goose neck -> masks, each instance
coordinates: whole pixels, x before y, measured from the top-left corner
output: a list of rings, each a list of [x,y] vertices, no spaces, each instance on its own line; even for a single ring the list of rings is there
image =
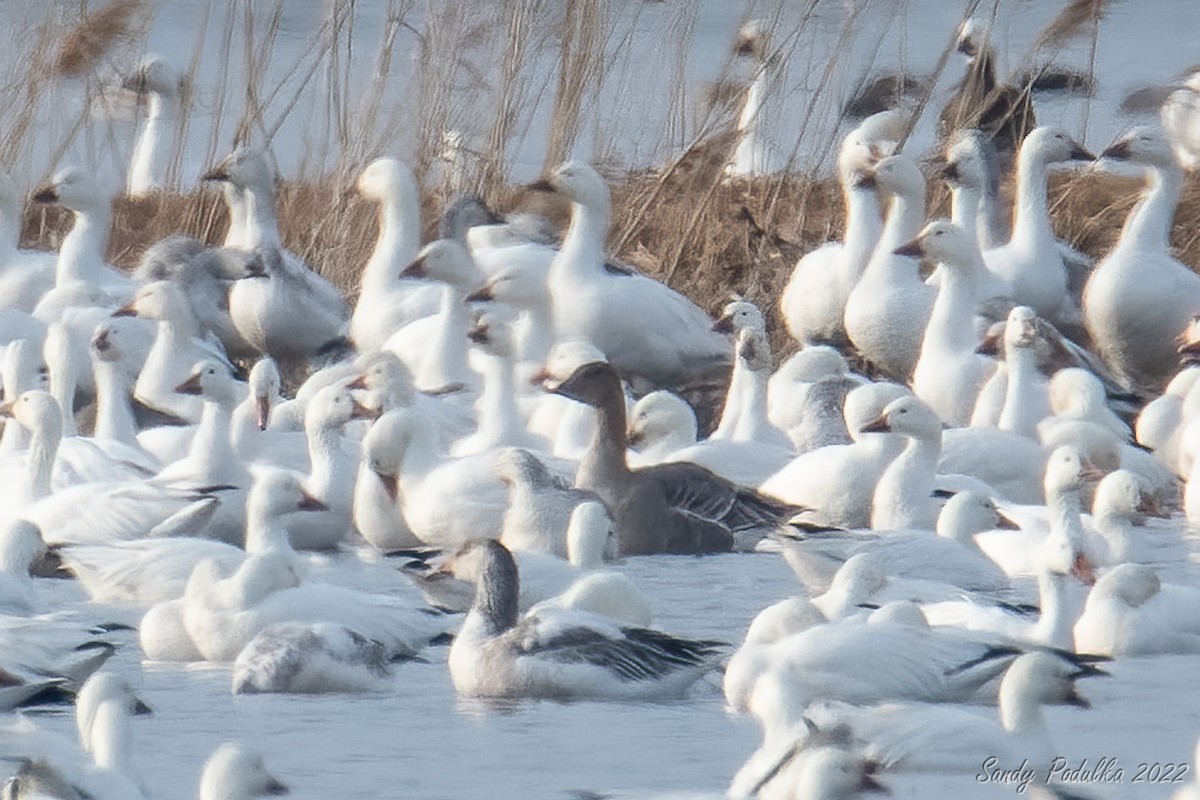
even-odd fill
[[[1041,155],[1032,148],[1023,148],[1018,158],[1015,216],[1013,228],[1012,243],[1023,249],[1034,248],[1046,243],[1053,244],[1054,234],[1050,224],[1047,194],[1047,167]]]
[[[571,220],[561,248],[552,264],[553,272],[578,277],[594,276],[603,269],[606,239],[611,222],[611,200],[606,197],[602,202],[585,204],[577,202],[572,204]]]
[[[759,439],[771,425],[768,414],[768,383],[770,375],[769,370],[761,369],[754,370],[748,369],[743,384],[744,399],[742,404],[741,413],[734,436],[734,441],[754,441]]]
[[[983,268],[976,255],[976,262],[967,267],[941,265],[941,280],[926,329],[925,343],[934,341],[942,350],[971,348],[975,340],[974,327],[974,310],[979,291],[979,272]]]
[[[591,442],[581,462],[577,477],[578,488],[602,492],[602,496],[614,494],[608,490],[627,480],[630,474],[625,455],[627,447],[627,435],[625,405],[618,383],[601,404],[596,407],[597,425]]]
[[[426,370],[432,369],[435,375],[431,380],[428,376],[422,383],[426,389],[439,389],[447,385],[461,381],[463,376],[469,373],[467,332],[470,324],[469,311],[462,291],[447,283],[443,288],[436,332],[425,360]]]
[[[32,431],[28,453],[28,465],[31,494],[33,499],[38,499],[51,495],[53,467],[62,436],[61,426],[56,431],[47,426]]]
[[[1122,232],[1121,243],[1130,245],[1141,251],[1170,251],[1170,234],[1175,212],[1184,183],[1183,172],[1177,168],[1152,168],[1149,173],[1148,185],[1139,204],[1129,217]]]
[[[1016,348],[1007,360],[1007,384],[1004,404],[998,424],[999,429],[1029,437],[1036,438],[1036,426],[1040,420],[1033,401],[1037,378],[1037,368],[1032,350],[1025,348]]]
[[[127,712],[114,701],[107,701],[101,703],[95,711],[89,731],[90,735],[85,747],[92,755],[97,766],[130,777],[130,752],[132,748],[132,734]]]
[[[342,478],[340,460],[344,431],[342,425],[322,424],[315,427],[308,432],[307,438],[311,467],[311,472],[308,483],[311,491],[319,498],[326,498],[334,484]]]
[[[97,360],[94,364],[94,372],[96,384],[96,420],[94,434],[96,438],[120,442],[131,446],[136,443],[137,426],[130,401],[133,388],[127,373],[116,364]]]
[[[1001,684],[998,701],[1002,726],[1009,732],[1018,734],[1041,733],[1046,730],[1043,710],[1042,706],[1023,683],[1005,680]]]
[[[230,473],[238,462],[232,448],[230,433],[230,418],[231,410],[223,403],[206,398],[202,409],[201,418],[188,454],[198,467],[198,472],[206,482],[218,483],[228,479]]]
[[[920,231],[925,219],[925,202],[923,194],[919,195],[902,191],[893,195],[889,207],[889,211],[880,240],[874,252],[886,257],[879,260],[885,264],[891,263],[893,251],[915,238]]]
[[[841,276],[845,285],[852,285],[860,276],[881,236],[884,224],[881,216],[878,198],[874,190],[849,186],[844,192],[847,217],[844,235],[844,254],[841,263],[846,273]]]
[[[103,201],[96,208],[83,211],[77,209],[74,213],[74,224],[62,243],[56,265],[56,286],[61,288],[78,281],[91,282],[95,280],[104,261],[104,252],[111,223],[111,211]]]
[[[245,208],[246,227],[244,233],[246,240],[243,245],[246,249],[269,248],[283,248],[277,220],[274,193],[270,188],[253,186],[244,188],[242,195]]]
[[[487,370],[479,403],[479,430],[486,434],[487,441],[497,444],[516,443],[522,438],[525,428],[517,402],[514,369],[511,359],[507,357],[488,357]]]
[[[979,216],[982,200],[982,191],[974,186],[959,185],[954,187],[951,197],[951,221],[965,232],[974,247],[979,247],[978,231]]]
[[[547,303],[536,303],[522,309],[522,317],[517,333],[517,347],[523,361],[541,364],[545,362],[556,341],[557,337],[552,311]]]
[[[391,285],[394,280],[394,271],[415,260],[419,247],[419,223],[416,219],[416,210],[396,197],[388,197],[381,202],[378,215],[379,235],[363,274],[362,282],[365,291]]]
[[[514,627],[519,617],[519,577],[515,562],[510,554],[502,554],[494,551],[487,554],[478,579],[471,614],[482,620],[488,636],[498,636]]]
[[[0,269],[12,263],[19,251],[19,246],[21,211],[18,205],[3,202],[4,207],[0,208]]]
[[[1053,574],[1044,570],[1038,577],[1039,590],[1040,616],[1034,631],[1034,640],[1043,645],[1074,651],[1073,632],[1074,620],[1070,618],[1065,595],[1065,575]]]

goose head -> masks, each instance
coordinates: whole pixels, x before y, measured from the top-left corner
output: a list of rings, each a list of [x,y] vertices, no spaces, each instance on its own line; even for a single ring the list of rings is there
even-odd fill
[[[307,492],[296,474],[286,470],[274,468],[256,468],[254,482],[247,496],[247,513],[258,518],[275,518],[298,511],[322,511],[328,509],[324,503]]]
[[[90,354],[94,360],[106,363],[123,365],[136,375],[139,366],[130,361],[145,348],[138,342],[143,332],[138,324],[132,320],[109,319],[95,328],[89,344]]]
[[[971,541],[976,534],[995,529],[1020,530],[1019,526],[999,510],[991,498],[979,492],[973,491],[964,491],[957,493],[946,502],[939,515],[936,530],[938,535],[958,541]]]
[[[466,292],[471,292],[483,284],[483,276],[466,247],[460,242],[450,239],[441,239],[430,243],[421,250],[415,260],[404,268],[400,274],[399,278],[418,278],[429,279],[451,285]]]
[[[910,600],[892,600],[871,613],[868,619],[868,625],[880,625],[901,626],[914,630],[930,630],[929,624],[919,604]]]
[[[40,432],[53,439],[62,438],[63,424],[62,411],[57,401],[47,392],[40,390],[31,390],[23,393],[14,400],[0,404],[0,417],[12,418],[22,427],[31,432]]]
[[[548,176],[526,186],[526,188],[533,191],[558,193],[574,203],[590,208],[608,208],[611,202],[609,188],[603,177],[591,165],[578,161],[569,161],[555,168]]]
[[[1100,480],[1103,476],[1097,468],[1084,459],[1078,448],[1073,445],[1062,445],[1054,450],[1047,460],[1044,482],[1044,487],[1047,497],[1064,492],[1080,492],[1086,485]]]
[[[1096,583],[1089,596],[1089,602],[1092,596],[1102,599],[1115,599],[1132,608],[1140,607],[1161,591],[1161,581],[1150,566],[1144,564],[1126,563],[1117,566],[1106,572]]]
[[[485,538],[469,540],[463,544],[452,554],[444,559],[437,571],[448,573],[458,579],[477,585],[489,575],[502,574],[515,583],[517,579],[517,565],[510,551],[499,541]]]
[[[216,749],[205,764],[199,784],[199,800],[250,800],[257,797],[287,795],[290,790],[267,770],[261,756],[239,743],[225,743]]]
[[[971,60],[975,59],[986,44],[987,32],[986,26],[976,18],[970,17],[962,23],[955,43],[956,51]]]
[[[1038,344],[1040,338],[1038,330],[1036,313],[1030,308],[1025,306],[1017,306],[1010,311],[1004,328],[1003,339],[1006,360],[1017,350],[1030,350]]]
[[[883,414],[885,408],[892,402],[911,394],[907,388],[895,383],[885,382],[873,382],[856,387],[846,395],[843,411],[848,430],[855,439],[860,439],[862,434],[876,432],[865,430],[870,426]]]
[[[44,389],[48,387],[48,368],[43,359],[43,354],[34,342],[24,339],[11,341],[4,351],[3,361],[0,365],[0,381],[4,388],[4,398],[12,400],[22,392],[37,389]]]
[[[260,359],[251,370],[248,379],[250,394],[255,405],[256,415],[256,423],[259,429],[265,431],[268,425],[273,401],[280,395],[282,380],[275,360],[267,356]]]
[[[513,331],[514,315],[503,306],[493,306],[474,312],[474,321],[467,335],[471,342],[482,351],[496,358],[511,358],[515,352],[515,345]]]
[[[627,442],[630,448],[639,450],[663,440],[678,438],[682,441],[696,442],[698,425],[694,411],[682,398],[666,390],[658,390],[641,397],[630,410],[627,433]]]
[[[1114,518],[1130,522],[1137,522],[1145,516],[1164,518],[1171,516],[1162,509],[1142,478],[1129,470],[1117,469],[1102,478],[1097,485],[1093,503],[1093,516],[1097,519]]]
[[[615,560],[619,551],[619,538],[615,522],[605,505],[598,501],[587,501],[576,506],[571,515],[566,534],[568,558],[571,563],[582,568],[594,568],[605,562]]]
[[[179,285],[171,281],[158,280],[138,288],[134,296],[125,306],[113,312],[113,317],[133,316],[160,321],[179,321],[191,318],[193,312],[185,294]]]
[[[360,373],[345,385],[351,390],[367,392],[371,397],[363,404],[381,408],[413,405],[416,391],[413,377],[407,366],[395,355],[389,352],[380,352],[361,354],[354,363]]]
[[[405,458],[419,423],[415,414],[407,408],[398,408],[384,413],[371,427],[362,441],[363,459],[368,469],[378,477],[393,502],[399,497],[399,479]]]
[[[769,343],[765,332],[746,327],[738,332],[735,350],[738,358],[753,372],[764,372],[769,375],[773,367],[773,361]]]
[[[811,383],[826,377],[847,375],[849,368],[845,358],[834,348],[824,345],[809,345],[792,356],[780,367],[777,374],[785,377],[789,382]]]
[[[923,199],[925,191],[925,180],[916,162],[910,157],[898,154],[887,157],[878,162],[870,172],[874,185],[887,196],[899,196]]]
[[[370,162],[357,179],[356,187],[359,194],[368,199],[379,202],[384,202],[400,197],[406,197],[416,207],[417,194],[415,177],[407,165],[396,158],[383,157]]]
[[[1089,162],[1095,160],[1095,156],[1062,129],[1055,126],[1043,126],[1036,128],[1027,135],[1021,146],[1021,155],[1028,153],[1043,164],[1051,164],[1073,162]]]
[[[162,96],[175,96],[179,93],[182,76],[157,54],[147,54],[141,60],[136,68],[122,82],[123,88],[142,94],[152,93]]]
[[[542,461],[535,455],[526,449],[518,447],[506,447],[495,450],[492,459],[492,468],[494,473],[501,481],[510,486],[535,482],[542,478],[548,477],[548,471]]]
[[[49,183],[40,186],[34,190],[32,197],[34,203],[60,205],[74,212],[88,213],[107,209],[111,195],[105,191],[94,177],[80,167],[67,167],[56,173]]]
[[[201,360],[194,365],[187,379],[175,388],[175,393],[191,396],[197,396],[227,407],[236,404],[238,397],[236,384],[228,366],[214,360]]]
[[[242,144],[210,169],[202,176],[202,180],[224,182],[241,189],[264,189],[273,192],[276,175],[262,150]]]
[[[491,275],[483,287],[466,297],[467,302],[485,302],[496,301],[522,309],[548,307],[550,302],[545,270],[526,263],[519,262],[505,267]]]
[[[547,391],[596,408],[615,403],[622,403],[620,379],[612,365],[606,361],[598,361],[585,364],[576,368],[564,379],[560,381],[552,376],[544,384]]]
[[[759,308],[752,303],[739,299],[732,301],[725,306],[721,316],[713,325],[713,330],[722,333],[730,334],[746,329],[750,329],[762,332],[766,331],[766,322],[765,317]]]
[[[972,238],[959,226],[949,220],[941,219],[928,223],[914,240],[896,249],[894,253],[898,255],[929,259],[953,268],[969,268],[975,266],[977,248]]]
[[[761,19],[754,19],[746,22],[740,27],[734,43],[734,55],[741,57],[752,57],[760,61],[765,60],[769,41],[769,30],[768,23]]]
[[[770,606],[758,613],[749,627],[744,640],[744,644],[768,644],[824,623],[827,621],[822,613],[806,597],[789,597]]]
[[[5,573],[22,576],[31,574],[36,563],[47,555],[47,547],[38,526],[26,520],[18,519],[9,523],[0,533],[0,574]]]
[[[305,410],[304,426],[306,430],[328,430],[341,428],[354,419],[374,420],[379,417],[379,412],[369,408],[356,399],[352,391],[345,386],[336,384],[321,388],[309,402]]]
[[[1101,152],[1098,159],[1144,167],[1175,170],[1179,168],[1174,151],[1165,135],[1157,129],[1149,126],[1139,126],[1122,136]]]
[[[946,162],[941,171],[941,177],[952,186],[982,190],[986,188],[996,191],[999,171],[996,162],[995,147],[980,130],[969,129],[956,132],[952,137],[945,153]]]
[[[1109,674],[1091,665],[1078,666],[1052,653],[1041,651],[1022,654],[1007,668],[999,688],[999,702],[1001,718],[1007,729],[1014,731],[1028,715],[1038,716],[1038,709],[1044,705],[1070,705],[1082,708],[1091,708],[1090,704],[1077,690],[1075,681],[1083,677],[1102,676]]]
[[[862,552],[852,556],[839,568],[832,581],[827,594],[831,595],[835,594],[843,598],[845,602],[855,605],[866,602],[874,595],[887,586],[888,579],[885,569],[878,556],[872,553]]]
[[[858,129],[857,129],[847,136],[839,150],[838,165],[839,174],[843,183],[855,188],[872,189],[872,181],[867,177],[873,167],[882,156],[882,151],[875,145],[863,140]]]
[[[937,437],[941,434],[942,424],[935,412],[926,404],[914,396],[909,395],[897,399],[888,404],[877,418],[860,429],[864,433],[900,433],[910,438],[921,439]]]

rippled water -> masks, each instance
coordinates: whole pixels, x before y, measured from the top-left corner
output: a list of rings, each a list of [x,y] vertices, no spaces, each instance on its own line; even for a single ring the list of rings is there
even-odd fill
[[[715,675],[698,686],[686,702],[663,704],[529,702],[496,707],[456,699],[445,665],[447,647],[426,650],[426,661],[399,665],[390,693],[347,696],[231,696],[229,667],[140,664],[133,644],[111,662],[141,683],[143,696],[157,714],[135,719],[136,761],[152,798],[192,798],[202,762],[218,743],[235,737],[262,749],[272,771],[292,787],[295,798],[567,798],[582,790],[640,797],[680,791],[720,793],[760,740],[752,719],[727,715]],[[1131,784],[1138,762],[1190,762],[1200,726],[1199,655],[1123,660],[1111,665],[1112,678],[1085,681],[1081,687],[1094,709],[1050,708],[1046,716],[1053,738],[1071,764],[1115,757],[1126,771],[1123,786],[1092,787],[1098,797],[1149,798],[1169,795],[1167,788]],[[624,567],[652,602],[658,627],[683,635],[738,641],[757,610],[796,591],[795,579],[778,556],[759,554],[693,558],[664,556],[630,559]],[[1015,797],[1014,788],[977,784],[973,776],[888,776],[896,797]],[[342,555],[331,577],[375,590],[408,588],[384,568],[366,567],[352,555]],[[86,619],[137,619],[132,611],[88,606],[78,612]],[[73,719],[66,712],[39,717],[39,722],[73,737]],[[1188,562],[1162,571],[1167,580],[1195,580],[1196,565]],[[78,587],[60,583],[49,588],[56,598],[79,600]]]

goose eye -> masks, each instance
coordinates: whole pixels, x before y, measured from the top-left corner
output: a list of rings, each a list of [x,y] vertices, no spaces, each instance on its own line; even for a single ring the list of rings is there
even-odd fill
[[[207,374],[211,375],[215,375],[215,370],[211,368],[207,370]]]

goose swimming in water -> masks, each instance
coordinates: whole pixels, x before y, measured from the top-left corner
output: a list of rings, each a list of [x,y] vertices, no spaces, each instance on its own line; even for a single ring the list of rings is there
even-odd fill
[[[547,390],[593,407],[598,411],[599,427],[577,473],[576,487],[593,491],[613,510],[619,528],[622,554],[725,552],[737,548],[748,549],[796,511],[790,507],[729,482],[696,465],[684,462],[662,464],[631,471],[626,460],[626,436],[625,403],[618,374],[608,362],[594,362],[582,365],[560,381],[552,377],[546,384]]]
[[[552,611],[520,618],[518,614],[519,577],[513,556],[496,540],[474,540],[464,545],[442,568],[475,585],[475,600],[449,654],[449,669],[455,687],[460,695],[491,698],[610,699],[661,699],[682,697],[689,687],[715,666],[725,647],[721,642],[680,639],[658,631],[620,626],[605,618],[577,612]]]

